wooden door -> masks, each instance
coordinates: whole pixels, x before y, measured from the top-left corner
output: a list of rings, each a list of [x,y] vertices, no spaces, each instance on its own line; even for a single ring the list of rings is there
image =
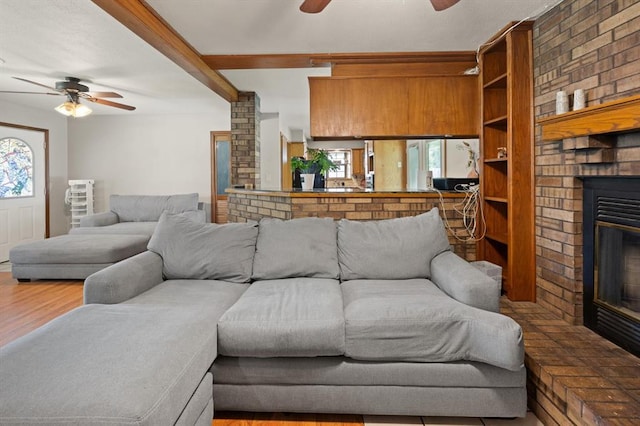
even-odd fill
[[[351,150],[352,158],[352,175],[364,175],[365,172],[364,167],[364,149],[359,148],[355,148]]]
[[[230,154],[231,144],[231,133],[228,131],[215,131],[211,133],[211,196],[212,204],[211,221],[215,223],[227,223],[228,219],[228,197],[225,190],[231,186],[231,158]]]
[[[406,156],[406,140],[376,140],[374,143],[374,171],[375,175],[374,186],[375,191],[396,190],[404,190],[406,187],[406,174],[405,170]]]
[[[282,184],[281,188],[284,190],[293,189],[293,182],[292,173],[289,159],[295,156],[302,157],[305,155],[303,142],[289,142],[283,137],[281,138],[282,148],[282,155],[281,164],[282,170],[281,177]]]
[[[0,123],[0,168],[2,175],[0,190],[0,263],[9,260],[9,253],[11,248],[20,243],[35,241],[48,237],[48,197],[47,192],[48,182],[47,143],[48,131],[44,130]]]

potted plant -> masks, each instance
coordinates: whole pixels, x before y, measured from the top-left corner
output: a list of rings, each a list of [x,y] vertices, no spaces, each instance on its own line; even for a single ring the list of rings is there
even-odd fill
[[[314,183],[316,180],[316,175],[324,176],[329,170],[337,170],[338,166],[330,159],[328,152],[322,149],[317,149],[309,148],[306,153],[307,158],[297,157],[292,157],[290,162],[291,168],[294,173],[299,171],[302,181],[303,181],[302,188],[309,190],[314,188]]]

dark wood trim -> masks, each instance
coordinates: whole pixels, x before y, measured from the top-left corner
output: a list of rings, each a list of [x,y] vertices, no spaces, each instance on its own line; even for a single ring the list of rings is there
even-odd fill
[[[50,237],[50,199],[49,154],[49,130],[47,129],[15,124],[3,122],[0,122],[0,126],[16,128],[25,130],[36,131],[44,133],[43,137],[44,141],[45,181],[44,183],[45,187],[45,238]]]
[[[209,67],[203,60],[200,54],[190,45],[163,19],[144,0],[91,0],[118,21],[177,64],[202,83],[229,102],[238,100],[238,91],[224,76]]]
[[[210,68],[219,70],[230,69],[292,68],[329,67],[338,64],[385,64],[408,63],[449,63],[462,62],[467,63],[471,62],[475,63],[475,52],[467,51],[460,52],[409,52],[375,53],[293,54],[267,54],[245,55],[203,55],[202,59]]]

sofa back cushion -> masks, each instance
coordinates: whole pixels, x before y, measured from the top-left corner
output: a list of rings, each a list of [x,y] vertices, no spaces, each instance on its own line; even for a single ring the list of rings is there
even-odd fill
[[[179,214],[164,213],[161,217],[148,245],[148,249],[160,255],[163,259],[163,274],[168,279],[212,279],[240,283],[245,283],[250,281],[257,236],[258,228],[256,223],[233,223],[220,225],[211,223],[198,223],[183,215]]]
[[[253,280],[260,280],[301,277],[338,279],[339,271],[337,252],[337,233],[335,221],[330,218],[322,218],[310,217],[288,220],[283,220],[271,218],[262,218],[259,223],[259,231],[253,267]]]
[[[161,215],[165,210],[171,213],[179,213],[198,209],[198,199],[199,195],[195,193],[190,194],[164,195],[153,196],[149,195],[110,195],[110,210],[117,214],[120,222],[158,221]]]
[[[430,211],[417,216],[375,221],[355,221],[343,219],[338,222],[338,256],[340,268],[340,276],[343,281],[357,279],[405,279],[430,277],[430,263],[433,257],[451,248],[437,207]]]

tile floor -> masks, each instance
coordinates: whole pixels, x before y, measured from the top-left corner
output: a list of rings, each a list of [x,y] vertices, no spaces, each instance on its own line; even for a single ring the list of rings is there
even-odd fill
[[[526,417],[509,420],[505,419],[467,418],[457,417],[415,417],[393,416],[364,416],[364,422],[365,426],[413,426],[411,425],[438,426],[545,426],[536,417],[532,412],[528,412]]]

